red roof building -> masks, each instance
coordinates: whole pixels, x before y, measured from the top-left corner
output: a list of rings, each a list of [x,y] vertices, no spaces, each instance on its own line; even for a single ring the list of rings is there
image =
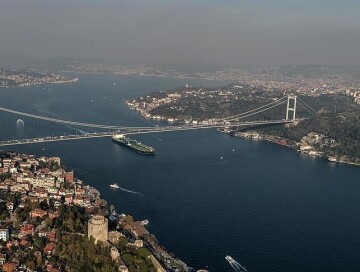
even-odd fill
[[[65,175],[65,180],[66,182],[70,182],[70,183],[74,182],[74,172],[72,171],[70,172],[66,172]]]
[[[67,205],[68,203],[68,205],[72,203],[73,200],[73,196],[70,194],[69,194],[65,196],[65,201]]]
[[[57,267],[52,264],[48,264],[46,267],[46,271],[49,272],[61,272],[61,269]]]
[[[48,212],[44,210],[36,208],[35,210],[34,208],[34,210],[30,212],[30,217],[33,218],[39,217],[42,218],[48,215]]]
[[[2,267],[3,271],[6,272],[12,272],[16,271],[17,265],[16,263],[10,262],[6,262],[8,263],[4,263]]]
[[[59,216],[59,212],[57,211],[49,211],[48,214],[50,219],[53,219],[58,217]]]
[[[31,246],[31,242],[27,241],[29,240],[24,239],[22,240],[21,240],[19,244],[20,244],[21,247],[26,248],[32,247]]]
[[[34,231],[34,226],[32,225],[27,225],[20,228],[20,233],[23,235],[32,235]]]
[[[56,232],[57,231],[53,230],[51,232],[47,234],[47,237],[50,242],[55,242],[56,240]]]
[[[46,255],[51,255],[55,247],[55,245],[51,243],[50,243],[46,245],[43,250]]]

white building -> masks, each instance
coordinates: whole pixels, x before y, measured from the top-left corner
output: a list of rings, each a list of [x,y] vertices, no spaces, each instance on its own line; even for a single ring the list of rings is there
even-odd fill
[[[45,176],[47,177],[42,177],[34,179],[31,179],[31,182],[34,188],[42,188],[40,187],[49,188],[55,188],[55,177]]]
[[[0,240],[7,241],[9,240],[9,230],[7,229],[0,229]]]

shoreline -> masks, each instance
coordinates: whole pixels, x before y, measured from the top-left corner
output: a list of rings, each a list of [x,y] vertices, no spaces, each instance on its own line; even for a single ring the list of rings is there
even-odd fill
[[[315,149],[314,150],[309,152],[306,150],[301,150],[299,147],[300,143],[298,142],[294,142],[290,140],[288,139],[270,135],[256,133],[256,138],[252,138],[250,133],[250,136],[240,135],[231,135],[231,131],[228,132],[217,130],[223,133],[227,134],[231,136],[244,139],[248,139],[258,141],[263,141],[275,144],[281,146],[286,147],[292,150],[311,157],[319,158],[331,163],[341,164],[345,164],[355,166],[360,166],[360,163],[355,163],[350,161],[338,160],[331,157],[327,157],[320,153],[322,153],[322,152]],[[294,145],[286,144],[290,142],[294,143]],[[287,142],[285,144],[283,141]]]
[[[159,269],[158,271],[166,271],[162,270],[164,265],[166,270],[170,268],[166,265],[174,264],[182,266],[187,269],[189,268],[181,259],[176,258],[175,254],[166,250],[165,247],[160,244],[155,237],[155,235],[149,232],[146,228],[144,222],[145,220],[139,221],[135,221],[131,215],[119,214],[115,212],[107,215],[109,221],[111,217],[117,217],[120,225],[123,221],[125,225],[129,225],[136,230],[139,230],[149,237],[140,239],[144,241],[144,247],[148,249],[155,254],[152,257],[152,261],[155,267]],[[92,192],[96,195],[94,197],[100,201],[102,205],[107,207],[107,211],[111,210],[111,204],[103,198],[102,198],[99,190],[89,185],[82,181],[77,179],[84,188],[88,188],[88,191]],[[109,241],[112,245],[110,233],[122,233],[117,230],[109,231]],[[123,263],[122,259],[119,263]],[[164,259],[168,260],[165,263]],[[163,258],[158,257],[162,256]],[[135,235],[138,236],[138,234]]]
[[[340,164],[344,164],[356,166],[360,166],[360,163],[353,162],[344,160],[339,160],[333,157],[325,157],[321,151],[315,149],[309,152],[305,150],[300,150],[299,145],[300,147],[300,142],[295,142],[289,139],[271,135],[256,133],[255,134],[257,135],[255,140],[265,141],[273,143],[278,145],[287,147],[293,150],[309,156],[314,157],[320,158],[329,162]],[[164,116],[156,116],[150,115],[148,111],[145,111],[136,107],[129,102],[129,100],[127,100],[123,103],[131,110],[138,113],[140,116],[146,120],[152,120],[159,121],[174,125],[178,124],[182,124],[184,122],[176,122],[179,121],[175,118],[171,118]],[[224,128],[223,130],[217,129],[219,131],[223,133],[228,134],[231,136],[237,137],[245,139],[255,139],[250,136],[231,135],[232,131],[228,131]],[[292,142],[294,145],[280,143],[284,141],[287,143]]]
[[[79,78],[73,78],[73,79],[57,81],[41,82],[37,81],[33,82],[22,83],[17,85],[11,86],[0,86],[0,88],[8,89],[17,88],[22,88],[36,86],[50,84],[67,84],[74,83],[79,81]]]
[[[116,256],[111,255],[112,260],[124,271],[135,271],[136,264],[140,259],[145,264],[151,263],[156,271],[195,271],[172,253],[166,250],[158,241],[144,226],[148,224],[148,220],[137,221],[130,215],[116,213],[115,207],[102,198],[99,190],[76,177],[74,171],[65,170],[60,157],[39,157],[32,155],[22,154],[6,151],[0,151],[0,193],[5,195],[18,194],[19,198],[18,202],[8,203],[12,208],[8,210],[9,215],[6,221],[8,232],[8,243],[16,245],[20,243],[19,238],[24,240],[22,233],[23,229],[31,229],[26,240],[30,244],[35,243],[38,236],[42,234],[42,228],[43,222],[54,222],[65,216],[62,211],[74,208],[83,215],[82,227],[67,229],[63,224],[49,225],[51,233],[61,233],[71,235],[80,235],[88,238],[89,233],[86,227],[94,216],[103,216],[109,223],[109,228],[103,230],[107,233],[105,239],[101,239],[103,247],[117,252]],[[43,266],[51,262],[51,265],[60,269],[55,271],[62,271],[61,254],[56,248],[63,246],[63,241],[53,234],[52,238],[47,240],[47,244],[44,250],[45,257]],[[13,226],[13,220],[21,210],[29,206],[30,212],[30,217],[20,221],[16,219],[16,227]],[[25,264],[19,260],[18,264],[10,261],[9,265],[20,267]],[[134,257],[133,262],[125,257],[130,254]],[[144,258],[140,251],[149,257]],[[19,248],[19,255],[23,248]],[[0,255],[3,253],[0,247]],[[9,259],[13,257],[11,252]],[[43,203],[48,202],[47,206]]]

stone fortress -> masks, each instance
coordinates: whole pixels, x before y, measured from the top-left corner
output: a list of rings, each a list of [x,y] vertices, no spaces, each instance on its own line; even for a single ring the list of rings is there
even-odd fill
[[[89,239],[92,235],[94,237],[96,244],[99,240],[103,242],[108,240],[108,218],[107,220],[104,216],[98,215],[94,215],[88,222],[88,237]]]

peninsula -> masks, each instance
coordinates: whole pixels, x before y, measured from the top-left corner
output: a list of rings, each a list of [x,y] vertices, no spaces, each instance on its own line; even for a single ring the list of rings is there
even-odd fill
[[[0,87],[4,88],[17,87],[24,87],[42,84],[53,84],[70,83],[78,81],[78,78],[73,78],[65,76],[53,74],[54,73],[47,73],[28,70],[17,70],[11,69],[1,70],[0,68]]]

